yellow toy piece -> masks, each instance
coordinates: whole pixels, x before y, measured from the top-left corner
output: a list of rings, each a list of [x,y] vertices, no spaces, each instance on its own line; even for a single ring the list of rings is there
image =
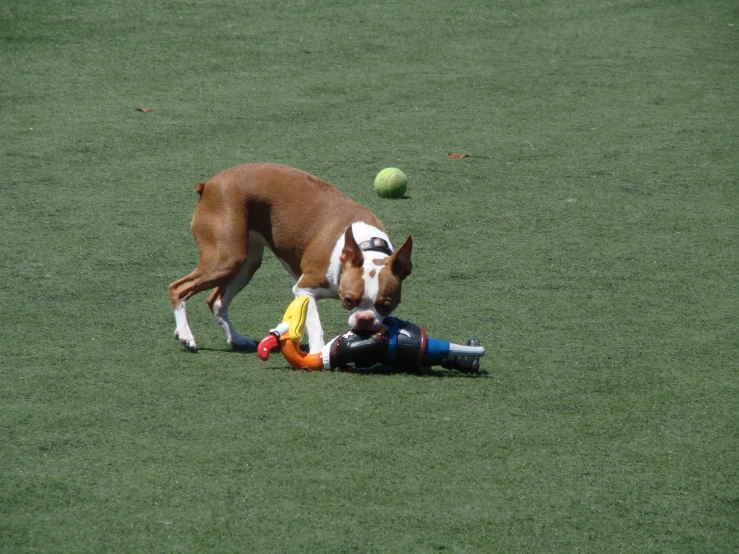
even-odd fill
[[[308,297],[299,297],[294,299],[287,309],[283,317],[283,323],[289,324],[288,335],[291,341],[296,341],[299,345],[303,337],[307,314],[308,304]]]
[[[261,341],[258,346],[258,353],[261,359],[266,360],[273,349],[278,346],[286,361],[294,368],[316,371],[324,369],[323,357],[320,353],[312,354],[302,351],[300,347],[305,327],[309,299],[305,297],[297,297],[288,307],[283,317],[283,321],[274,329],[270,333],[270,335]]]

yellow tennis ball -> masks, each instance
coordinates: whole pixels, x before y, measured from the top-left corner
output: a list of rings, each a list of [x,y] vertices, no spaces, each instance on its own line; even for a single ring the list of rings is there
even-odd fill
[[[376,193],[382,198],[401,198],[406,193],[408,183],[407,176],[400,170],[396,168],[386,168],[379,172],[375,179],[374,186]]]

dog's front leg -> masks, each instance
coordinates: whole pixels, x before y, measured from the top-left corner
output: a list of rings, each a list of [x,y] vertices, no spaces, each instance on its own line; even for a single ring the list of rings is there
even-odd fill
[[[330,295],[324,289],[301,288],[296,285],[293,289],[296,298],[302,296],[308,298],[305,329],[308,335],[309,347],[310,353],[320,353],[325,344],[324,339],[324,335],[317,307],[317,300]]]
[[[320,353],[325,344],[324,339],[324,335],[318,311],[316,298],[309,296],[306,318],[306,328],[308,335],[310,353]]]

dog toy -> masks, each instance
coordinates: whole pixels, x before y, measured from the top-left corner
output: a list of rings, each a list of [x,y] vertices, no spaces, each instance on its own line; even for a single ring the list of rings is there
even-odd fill
[[[300,347],[305,325],[308,302],[307,297],[299,297],[292,302],[286,311],[282,322],[267,335],[258,345],[258,356],[266,362],[271,352],[279,350],[294,369],[323,370],[341,369],[348,370],[368,368],[378,365],[417,370],[426,367],[439,365],[445,368],[468,372],[479,372],[479,359],[486,351],[476,339],[471,339],[466,346],[428,337],[424,328],[413,323],[386,316],[380,329],[374,332],[361,332],[350,330],[337,336],[326,345],[321,352],[312,354],[302,351]]]
[[[377,194],[382,198],[401,198],[406,193],[408,183],[407,176],[400,170],[396,168],[386,168],[379,172],[374,181],[374,188]]]

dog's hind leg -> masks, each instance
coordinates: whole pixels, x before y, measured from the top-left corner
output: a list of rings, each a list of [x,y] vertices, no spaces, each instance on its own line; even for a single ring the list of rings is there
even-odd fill
[[[193,216],[192,230],[200,252],[200,259],[198,265],[192,273],[170,284],[169,292],[176,323],[175,336],[189,351],[197,351],[197,344],[187,321],[186,312],[186,303],[188,299],[199,292],[217,287],[225,292],[232,281],[238,282],[243,268],[247,266],[248,239],[246,217],[234,211],[225,213],[219,204],[219,190],[217,186],[207,185]],[[257,244],[256,249],[261,261],[261,248]],[[231,299],[240,287],[230,295]],[[251,275],[247,274],[246,283]]]
[[[256,350],[256,343],[247,337],[240,334],[236,331],[228,316],[228,309],[231,302],[234,298],[250,281],[252,277],[261,265],[264,251],[264,246],[258,238],[252,235],[249,240],[249,246],[247,258],[237,275],[228,282],[223,285],[218,286],[208,299],[208,304],[218,325],[223,329],[227,343],[236,349],[245,350]]]
[[[246,265],[243,261],[237,261],[229,268],[220,268],[214,267],[208,262],[207,258],[201,257],[200,263],[192,273],[172,283],[169,287],[169,292],[174,312],[176,327],[174,333],[175,338],[188,350],[197,352],[197,344],[188,323],[186,313],[186,303],[188,299],[199,292],[217,287],[226,287],[240,272],[240,268]]]
[[[190,274],[176,281],[169,285],[169,292],[174,312],[176,327],[175,326],[174,336],[186,349],[193,352],[197,351],[197,345],[193,334],[188,324],[186,312],[186,303],[187,299],[197,292],[193,283],[198,279],[197,269]]]

